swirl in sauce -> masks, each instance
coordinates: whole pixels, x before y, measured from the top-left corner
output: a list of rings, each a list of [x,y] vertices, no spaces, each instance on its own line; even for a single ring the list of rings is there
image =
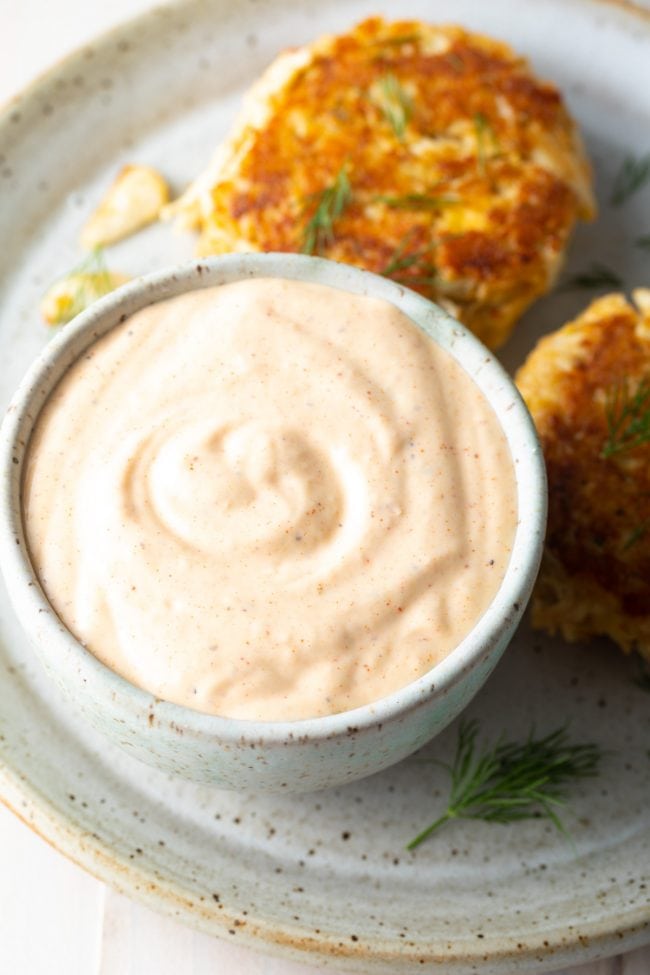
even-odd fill
[[[189,293],[142,310],[97,342],[67,373],[42,410],[30,445],[23,493],[26,530],[33,563],[46,594],[61,619],[89,650],[128,680],[162,698],[209,713],[259,720],[299,719],[339,712],[377,700],[424,674],[462,640],[493,599],[507,566],[516,524],[515,482],[509,451],[494,412],[473,382],[454,360],[389,303],[317,285],[281,280],[252,280]]]

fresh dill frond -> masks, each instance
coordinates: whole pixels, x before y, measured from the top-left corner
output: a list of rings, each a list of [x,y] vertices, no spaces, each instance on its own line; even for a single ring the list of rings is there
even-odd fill
[[[414,33],[410,33],[408,34],[396,35],[387,38],[385,37],[375,42],[377,46],[401,46],[407,44],[413,44],[418,43],[421,39],[421,35]]]
[[[637,238],[635,242],[635,246],[641,249],[650,250],[650,234],[646,234],[641,236]]]
[[[409,193],[401,195],[381,195],[376,198],[379,202],[383,202],[388,206],[395,209],[414,210],[437,210],[448,206],[457,204],[459,201],[459,197],[452,194],[442,194],[438,195],[422,193]]]
[[[40,302],[40,310],[46,325],[59,326],[67,323],[87,308],[95,301],[112,291],[128,279],[123,275],[111,272],[105,261],[103,249],[97,246],[74,268],[59,278],[50,286]]]
[[[111,273],[106,262],[105,251],[100,245],[92,249],[84,260],[66,277],[76,282],[76,291],[74,297],[73,305],[70,309],[69,314],[74,317],[99,298],[115,289],[114,277]]]
[[[465,64],[462,58],[458,54],[458,53],[452,50],[447,52],[444,56],[444,60],[451,66],[455,73],[463,73],[465,69]]]
[[[476,142],[478,168],[482,175],[486,173],[488,159],[500,153],[501,149],[495,132],[488,118],[482,112],[474,113],[473,120]],[[488,140],[492,147],[488,148]]]
[[[650,442],[650,378],[643,378],[635,388],[628,379],[614,384],[607,390],[605,400],[605,414],[607,425],[607,437],[600,454],[605,459]]]
[[[407,234],[394,251],[389,261],[378,273],[396,280],[408,285],[425,285],[431,287],[435,287],[438,281],[437,273],[435,267],[431,261],[431,254],[435,245],[433,244],[423,248],[409,251],[408,248],[413,234]]]
[[[338,172],[332,184],[326,187],[321,191],[308,197],[308,202],[315,203],[315,210],[304,228],[301,249],[304,254],[320,254],[326,246],[330,245],[334,239],[334,224],[339,219],[350,202],[352,197],[352,191],[345,163]]]
[[[390,276],[405,269],[410,268],[414,263],[420,259],[422,252],[406,253],[407,248],[412,238],[412,233],[408,233],[397,246],[388,262],[379,272],[381,274],[385,276]]]
[[[71,271],[61,277],[64,278],[72,274],[91,274],[106,275],[107,281],[110,274],[107,264],[105,254],[105,249],[101,246],[94,246],[87,254]]]
[[[650,519],[637,525],[629,532],[622,545],[621,551],[624,552],[628,551],[637,545],[647,534],[650,529]]]
[[[650,180],[650,153],[640,157],[627,156],[623,161],[614,182],[610,201],[612,205],[618,206],[622,204]]]
[[[394,74],[390,73],[384,75],[379,79],[378,86],[379,94],[378,98],[379,106],[386,120],[399,140],[403,140],[407,126],[413,114],[413,103],[411,97]]]
[[[452,765],[444,765],[452,779],[447,809],[429,826],[421,832],[408,844],[407,849],[414,849],[446,823],[457,818],[476,819],[496,823],[509,823],[521,820],[541,817],[550,820],[561,833],[566,832],[557,810],[566,804],[566,793],[569,786],[578,779],[597,775],[602,752],[596,744],[569,744],[566,728],[562,727],[540,738],[535,738],[532,731],[523,743],[498,741],[495,745],[477,746],[478,725],[476,721],[463,721],[460,726],[455,756]]]
[[[482,174],[485,174],[486,168],[486,154],[485,139],[486,117],[481,113],[476,113],[473,118],[476,140],[478,167]]]
[[[578,289],[595,289],[609,287],[622,287],[624,283],[620,275],[610,268],[600,262],[594,261],[585,271],[579,272],[565,280],[559,289],[562,291]]]

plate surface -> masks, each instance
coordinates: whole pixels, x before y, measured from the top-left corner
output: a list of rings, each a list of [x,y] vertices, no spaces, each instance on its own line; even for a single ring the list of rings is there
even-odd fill
[[[348,970],[391,973],[434,970],[446,973],[543,971],[650,941],[650,780],[648,695],[634,683],[634,665],[604,645],[573,648],[531,633],[525,624],[471,710],[487,737],[503,731],[512,737],[570,722],[572,738],[599,742],[607,751],[601,775],[575,789],[567,819],[573,846],[541,820],[508,827],[458,821],[411,855],[404,844],[435,816],[445,798],[445,774],[414,759],[345,789],[301,797],[238,795],[171,781],[108,745],[65,708],[37,665],[1,592],[0,605],[0,798],[57,847],[110,884],[206,931]],[[8,107],[0,122],[0,222],[5,234],[0,259],[0,397],[6,402],[29,362],[47,339],[35,309],[46,284],[78,262],[77,234],[92,205],[121,163],[139,161],[161,167],[179,190],[203,167],[236,111],[242,92],[281,48],[309,40],[323,31],[345,29],[366,14],[395,11],[389,0],[324,0],[316,6],[296,0],[190,0],[178,6],[153,11],[66,60]],[[563,90],[584,132],[596,173],[602,212],[596,224],[578,229],[568,271],[584,270],[595,259],[620,271],[628,287],[648,283],[650,259],[633,241],[650,230],[650,188],[623,208],[608,207],[609,188],[624,155],[650,150],[650,17],[625,5],[593,0],[494,0],[489,4],[455,0],[453,20],[508,40]],[[191,255],[193,240],[167,227],[155,227],[110,250],[112,268],[139,274]],[[541,334],[563,323],[590,298],[586,293],[563,292],[543,300],[524,318],[502,357],[514,369]],[[410,0],[402,15],[447,22],[450,8],[441,0]],[[429,758],[447,759],[457,736],[453,726],[424,750]]]

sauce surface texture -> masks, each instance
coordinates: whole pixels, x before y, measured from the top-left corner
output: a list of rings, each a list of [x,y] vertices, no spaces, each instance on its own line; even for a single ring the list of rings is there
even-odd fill
[[[516,526],[516,487],[509,450],[492,408],[461,367],[391,304],[314,284],[257,279],[194,292],[143,309],[96,343],[68,372],[45,405],[29,446],[23,494],[25,524],[32,561],[48,599],[64,623],[89,650],[126,679],[164,699],[221,716],[262,720],[289,720],[333,714],[380,699],[427,672],[461,641],[489,605],[504,577]]]

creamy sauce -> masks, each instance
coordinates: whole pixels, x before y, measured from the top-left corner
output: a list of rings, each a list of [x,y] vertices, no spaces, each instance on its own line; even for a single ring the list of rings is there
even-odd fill
[[[494,598],[507,566],[517,518],[515,482],[509,450],[491,407],[461,368],[391,304],[318,285],[279,280],[252,280],[190,293],[146,308],[103,337],[69,370],[44,407],[30,444],[24,487],[25,524],[34,567],[54,610],[83,644],[111,668],[158,697],[210,713],[248,719],[298,719],[336,713],[377,700],[424,674],[460,642]]]

